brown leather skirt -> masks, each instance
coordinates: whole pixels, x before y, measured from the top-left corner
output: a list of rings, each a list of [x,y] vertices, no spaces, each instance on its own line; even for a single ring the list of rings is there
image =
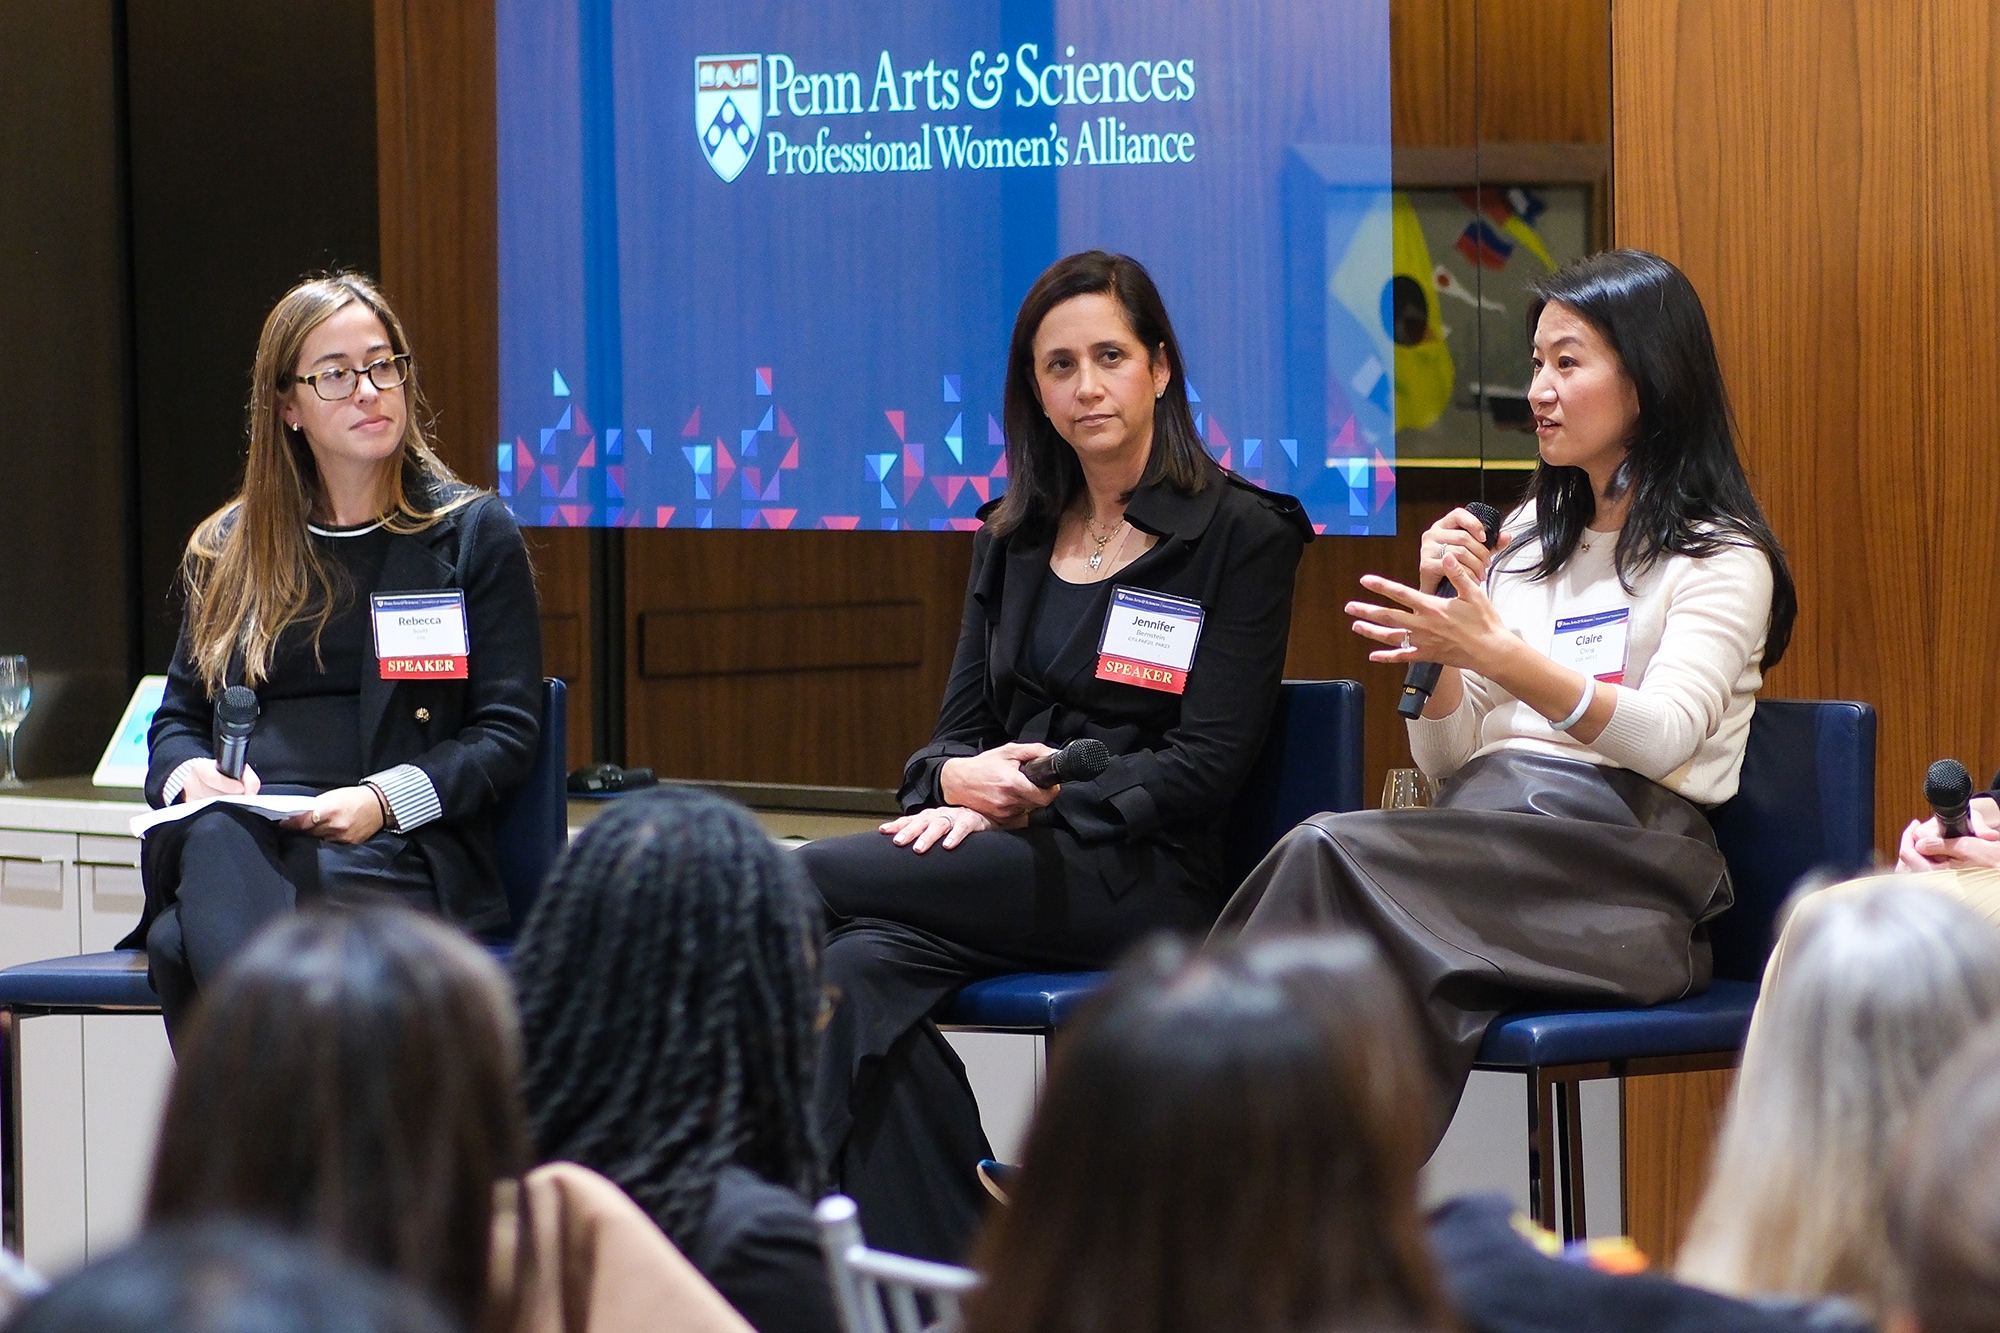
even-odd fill
[[[1211,938],[1345,926],[1371,934],[1407,985],[1428,1033],[1440,1092],[1433,1143],[1449,1124],[1487,1025],[1503,1012],[1530,1007],[1642,1005],[1698,994],[1709,985],[1711,958],[1702,924],[1732,904],[1729,876],[1706,819],[1696,806],[1635,772],[1526,752],[1504,751],[1472,760],[1447,781],[1431,809],[1322,814],[1294,829],[1257,866],[1225,907]]]

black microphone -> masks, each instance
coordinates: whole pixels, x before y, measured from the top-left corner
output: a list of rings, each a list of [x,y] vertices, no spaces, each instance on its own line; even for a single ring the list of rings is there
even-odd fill
[[[1417,718],[1427,704],[1441,677],[1442,665],[1434,662],[1416,661],[1407,668],[1403,690],[1397,705],[1397,714],[1406,719]],[[1497,542],[1503,517],[1499,510],[1482,502],[1472,502],[1463,507],[1485,526],[1483,543],[1491,553]],[[1457,596],[1456,588],[1447,577],[1435,595],[1448,598]]]
[[[1022,772],[1035,786],[1046,788],[1065,782],[1086,781],[1102,774],[1109,766],[1111,755],[1106,744],[1095,739],[1083,738],[1071,742],[1060,750],[1022,763]]]
[[[1928,766],[1924,786],[1926,799],[1931,806],[1938,821],[1940,838],[1957,838],[1971,836],[1972,830],[1969,818],[1969,801],[1972,795],[1972,783],[1965,766],[1953,759],[1941,759]]]
[[[239,685],[226,688],[216,706],[214,714],[214,746],[218,771],[224,776],[233,779],[240,779],[245,766],[248,741],[260,711],[256,694],[249,688]]]

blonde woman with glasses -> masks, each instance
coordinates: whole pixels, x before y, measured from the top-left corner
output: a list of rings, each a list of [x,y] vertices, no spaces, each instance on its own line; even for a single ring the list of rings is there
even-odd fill
[[[1987,1020],[2000,1012],[2000,928],[1947,894],[1882,875],[1796,896],[1769,966],[1707,1186],[1676,1267],[1681,1280],[1739,1296],[1802,1300],[1845,1298],[1879,1319],[1890,1265],[1885,1213],[1893,1148],[1934,1072]]]
[[[187,607],[164,698],[151,727],[147,799],[155,807],[261,794],[310,798],[310,805],[278,823],[237,805],[215,804],[153,830],[144,841],[145,914],[124,947],[145,947],[171,1035],[196,995],[261,924],[308,901],[396,900],[480,933],[508,926],[489,822],[496,801],[525,777],[538,741],[540,673],[539,616],[528,558],[513,519],[499,500],[458,480],[431,449],[410,342],[389,303],[368,279],[346,272],[296,285],[269,313],[258,346],[248,413],[248,451],[242,490],[194,530],[181,567]],[[216,706],[234,686],[254,692],[255,719],[244,756],[219,764]]]

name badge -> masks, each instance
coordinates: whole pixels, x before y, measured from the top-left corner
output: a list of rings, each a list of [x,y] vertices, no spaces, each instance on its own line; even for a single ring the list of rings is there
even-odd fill
[[[1629,607],[1559,620],[1555,624],[1551,657],[1560,664],[1606,683],[1622,683],[1626,666],[1630,613]]]
[[[1101,638],[1096,677],[1176,694],[1183,693],[1205,613],[1198,602],[1122,587],[1114,590]]]
[[[453,591],[371,595],[375,647],[382,679],[463,679],[468,677],[468,639],[463,590]]]

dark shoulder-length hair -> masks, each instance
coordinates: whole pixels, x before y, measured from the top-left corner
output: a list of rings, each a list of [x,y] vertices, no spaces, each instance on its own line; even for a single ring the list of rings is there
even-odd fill
[[[206,992],[177,1054],[147,1209],[148,1225],[232,1216],[260,1221],[412,1283],[472,1328],[507,1327],[513,1312],[489,1302],[488,1281],[497,1185],[520,1178],[530,1164],[519,1090],[518,1032],[505,976],[485,952],[453,928],[412,911],[385,907],[338,911],[310,909],[264,928]]]
[[[1085,491],[1084,476],[1075,454],[1048,418],[1037,395],[1033,343],[1042,322],[1057,305],[1082,295],[1109,294],[1120,303],[1134,336],[1152,357],[1163,357],[1171,373],[1167,387],[1155,405],[1152,447],[1140,485],[1164,482],[1186,494],[1196,494],[1217,478],[1220,470],[1203,449],[1188,402],[1184,367],[1178,342],[1159,292],[1143,265],[1128,256],[1093,250],[1067,256],[1046,269],[1022,300],[1011,338],[1004,403],[1008,491],[987,522],[993,535],[1054,524]]]
[[[746,809],[705,792],[663,787],[623,798],[577,835],[540,892],[511,960],[524,1025],[526,1099],[535,1143],[542,1158],[579,1162],[613,1179],[685,1251],[696,1247],[721,1169],[735,1162],[812,1200],[822,1181],[807,1106],[822,997],[817,974],[819,907],[795,855],[776,846]]]
[[[1526,324],[1532,341],[1545,306],[1557,303],[1589,322],[1610,344],[1636,391],[1639,417],[1618,482],[1632,491],[1631,509],[1615,544],[1616,568],[1626,585],[1666,554],[1705,558],[1730,545],[1754,545],[1768,557],[1774,586],[1762,668],[1775,666],[1787,647],[1798,603],[1785,555],[1753,494],[1739,457],[1735,424],[1708,321],[1692,282],[1671,262],[1643,250],[1619,249],[1583,258],[1534,283]],[[1571,559],[1596,508],[1590,479],[1582,469],[1538,463],[1529,491],[1540,555],[1534,577],[1549,578]]]
[[[1018,1185],[975,1259],[988,1281],[967,1303],[967,1333],[1215,1333],[1283,1333],[1304,1329],[1447,1329],[1454,1325],[1420,1226],[1417,1192],[1427,1103],[1421,1037],[1401,988],[1367,938],[1352,932],[1276,938],[1192,955],[1185,946],[1162,940],[1143,944],[1061,1042],[1027,1144]]]

